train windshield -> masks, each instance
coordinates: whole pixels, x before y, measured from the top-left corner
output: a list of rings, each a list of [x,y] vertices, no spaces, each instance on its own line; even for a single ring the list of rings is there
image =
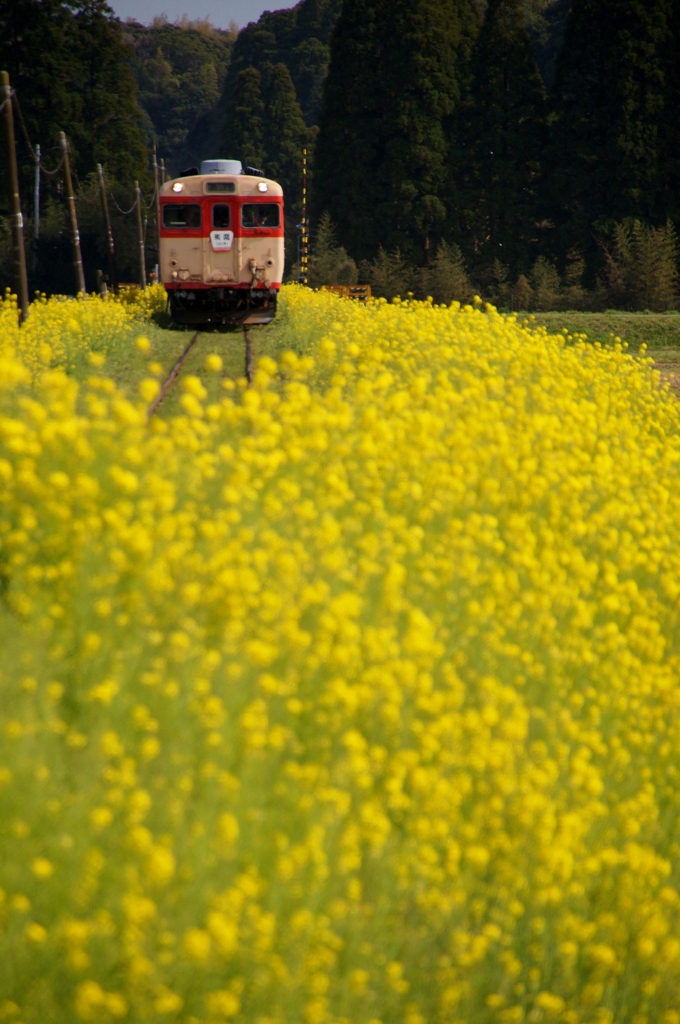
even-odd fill
[[[216,204],[213,208],[213,227],[217,229],[227,229],[230,227],[231,217],[231,210],[229,205],[225,204]]]
[[[242,226],[245,228],[278,228],[280,225],[280,208],[278,204],[258,203],[256,204],[244,204],[242,208]]]
[[[163,224],[165,228],[174,229],[193,229],[201,227],[201,208],[199,204],[193,204],[165,203],[163,213]]]

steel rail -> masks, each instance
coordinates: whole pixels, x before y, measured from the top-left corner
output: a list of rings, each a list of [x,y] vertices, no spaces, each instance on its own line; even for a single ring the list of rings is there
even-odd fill
[[[163,385],[161,387],[158,394],[149,407],[147,411],[147,423],[156,412],[167,392],[172,385],[179,374],[184,363],[193,347],[197,342],[201,332],[197,331],[194,335],[177,362]]]

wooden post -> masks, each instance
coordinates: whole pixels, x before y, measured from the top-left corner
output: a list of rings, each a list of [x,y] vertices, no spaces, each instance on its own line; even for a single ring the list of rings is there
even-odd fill
[[[160,281],[160,266],[161,236],[161,227],[160,180],[159,167],[157,157],[156,147],[154,146],[153,156],[154,158],[154,178],[155,186],[156,208],[157,262],[158,267],[159,283]]]
[[[109,288],[114,294],[117,289],[116,280],[115,257],[115,249],[107,198],[104,173],[102,165],[98,163],[97,168],[100,190],[100,195],[107,239],[107,249],[109,276]]]
[[[245,343],[245,374],[248,385],[248,387],[252,386],[253,376],[252,349],[252,345],[250,333],[248,325],[244,325]]]
[[[34,240],[38,241],[40,233],[40,176],[41,148],[40,144],[36,144],[36,152],[37,162],[35,167],[34,188],[34,228],[33,232]]]
[[[139,277],[141,290],[145,290],[146,286],[146,268],[145,257],[144,234],[141,205],[142,206],[141,192],[138,181],[135,181],[135,188],[138,236],[139,253],[140,267],[139,269],[140,277]]]
[[[36,144],[36,159],[34,182],[34,216],[33,233],[32,256],[32,275],[36,273],[38,262],[38,242],[40,234],[40,185],[41,163],[41,148],[40,144]]]
[[[307,148],[303,149],[303,178],[302,201],[302,227],[300,267],[300,281],[305,287],[308,283],[308,249],[309,237],[307,217]]]
[[[80,239],[77,220],[77,216],[71,174],[68,141],[63,130],[60,134],[60,143],[64,160],[64,181],[66,192],[66,199],[71,227],[72,256],[76,287],[76,291],[82,295],[86,296],[86,289],[80,245]]]
[[[0,74],[0,98],[4,103],[4,126],[11,233],[17,281],[17,292],[20,312],[19,317],[21,324],[25,321],[28,315],[29,302],[28,297],[28,286],[22,216],[20,201],[18,172],[16,158],[12,105],[12,95],[9,74],[3,70]]]

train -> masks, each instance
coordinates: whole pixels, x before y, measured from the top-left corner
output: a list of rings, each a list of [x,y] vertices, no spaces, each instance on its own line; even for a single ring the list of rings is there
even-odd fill
[[[252,168],[244,168],[239,160],[204,160],[198,168],[191,168],[163,185],[160,190],[160,242],[159,265],[160,278],[168,295],[170,313],[175,322],[185,325],[235,327],[269,323],[274,319],[284,270],[284,212],[283,191],[280,185]]]

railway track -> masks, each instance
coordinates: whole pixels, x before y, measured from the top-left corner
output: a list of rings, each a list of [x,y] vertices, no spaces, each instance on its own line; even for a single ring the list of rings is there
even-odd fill
[[[190,340],[154,399],[149,406],[147,412],[147,421],[149,421],[158,410],[165,396],[179,375],[183,366],[192,350],[196,344],[202,332],[197,331]],[[252,343],[249,330],[247,325],[244,329],[245,343],[245,374],[249,387],[252,383],[253,370],[252,361]]]

